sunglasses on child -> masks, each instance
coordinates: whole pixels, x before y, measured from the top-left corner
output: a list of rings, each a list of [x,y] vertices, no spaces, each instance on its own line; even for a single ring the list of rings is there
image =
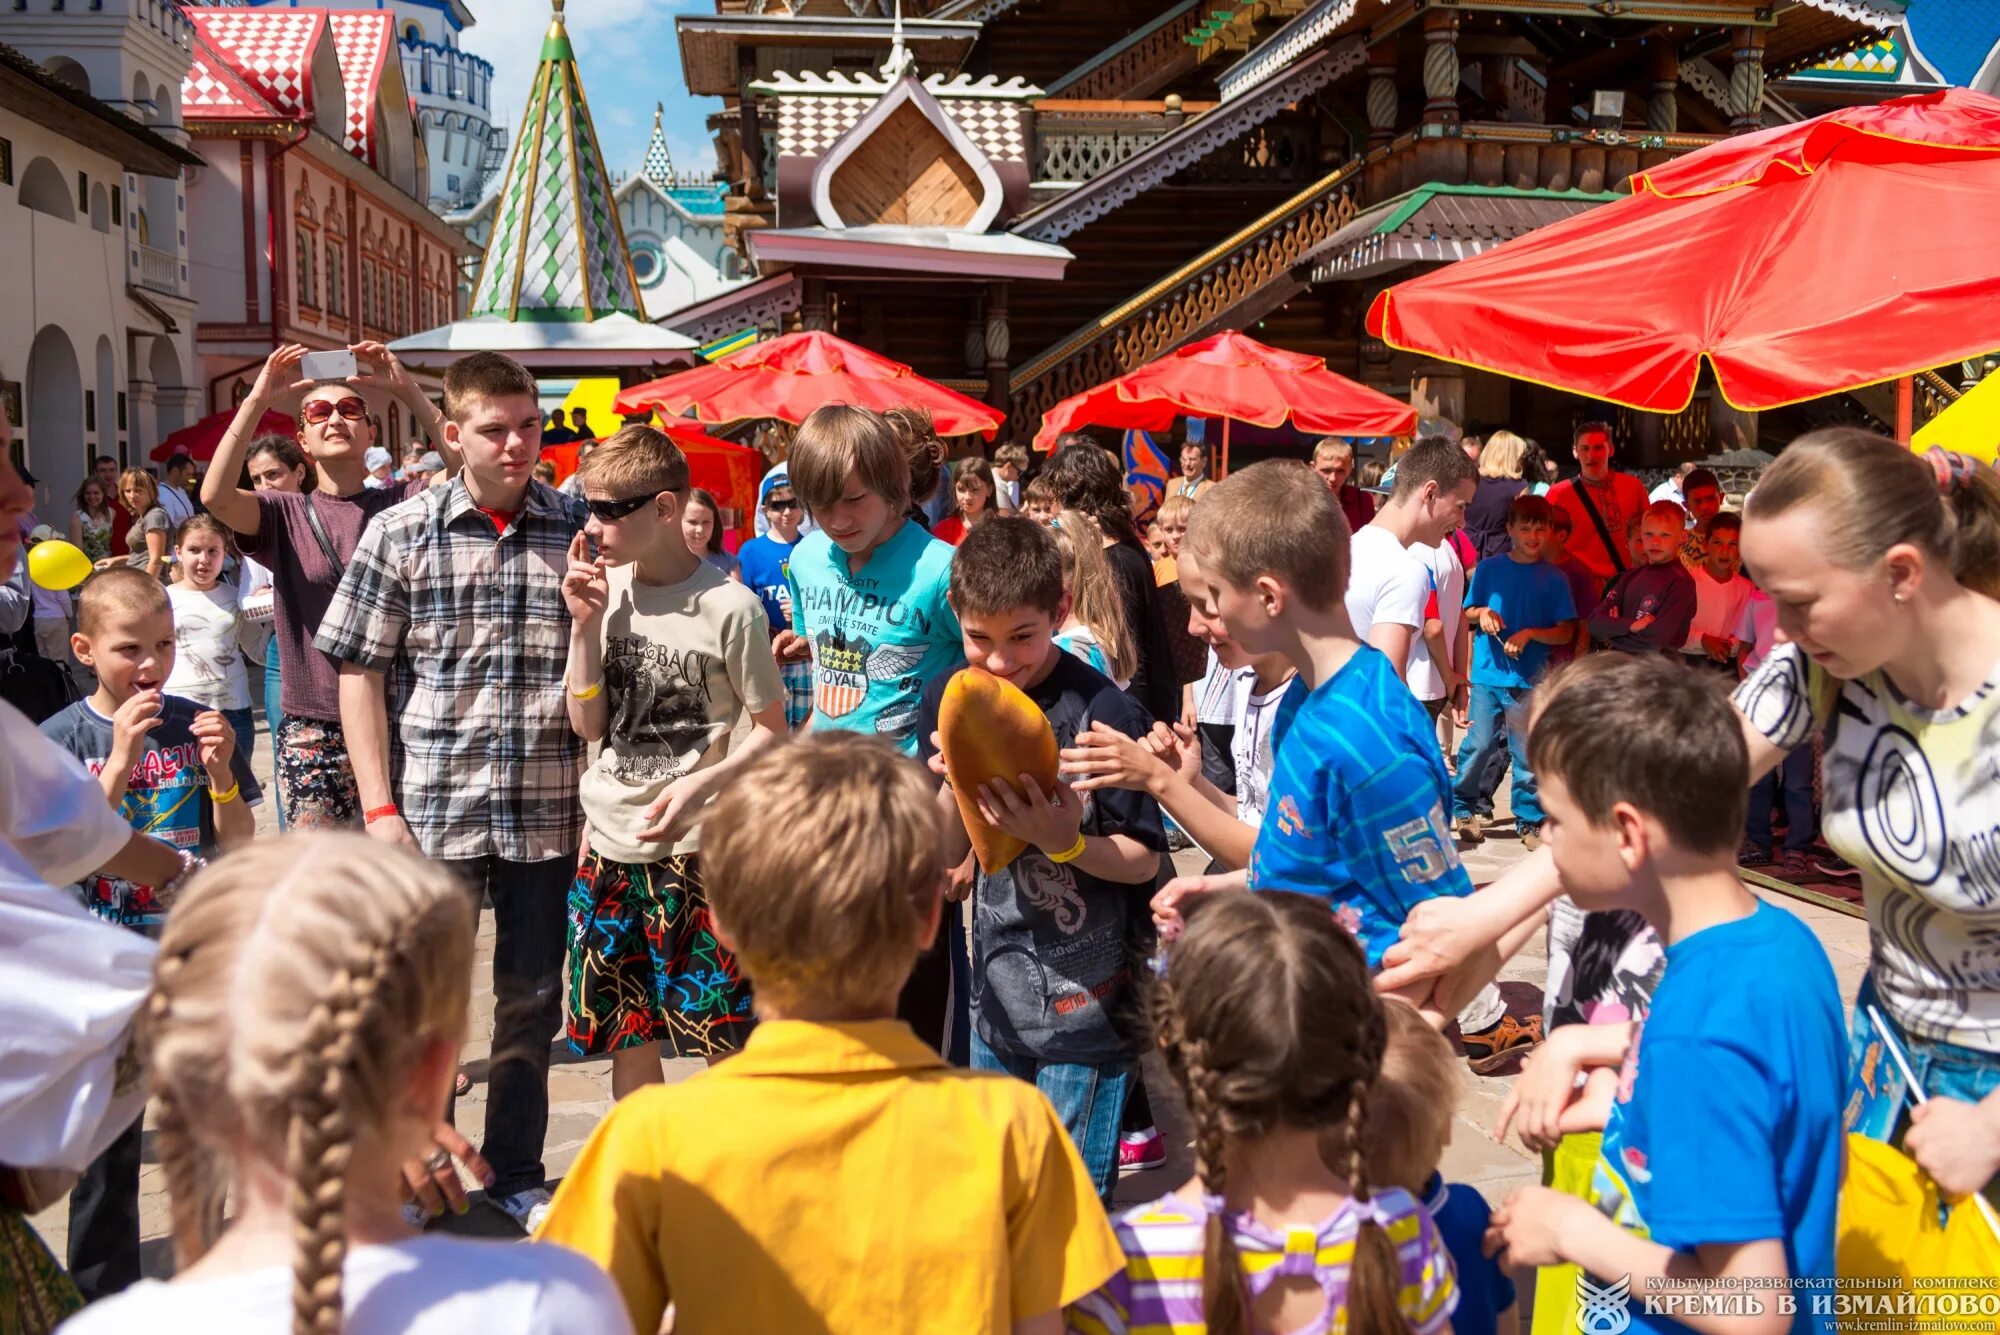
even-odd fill
[[[654,500],[658,492],[620,499],[586,499],[586,506],[590,513],[601,520],[614,521],[632,514]]]
[[[773,511],[797,510],[801,509],[801,503],[794,498],[786,499],[770,499],[765,502],[765,509]]]
[[[334,400],[312,400],[305,403],[301,411],[301,419],[308,424],[316,425],[328,422],[337,412],[344,420],[359,421],[367,416],[367,408],[362,399],[355,396],[349,396]]]

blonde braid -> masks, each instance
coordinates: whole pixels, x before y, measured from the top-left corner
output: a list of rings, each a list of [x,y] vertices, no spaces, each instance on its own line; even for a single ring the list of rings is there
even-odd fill
[[[224,1192],[220,1168],[211,1152],[194,1137],[182,1103],[173,1086],[165,1083],[155,1091],[154,1124],[171,1203],[171,1234],[177,1269],[185,1269],[206,1254],[220,1228]],[[158,1032],[173,1019],[173,989],[187,962],[185,953],[159,957],[141,1036],[142,1052],[149,1046],[146,1036]]]
[[[1365,1216],[1371,1199],[1365,1160],[1367,1103],[1370,1081],[1364,1077],[1353,1082],[1345,1129],[1348,1146],[1348,1183],[1352,1199],[1364,1209],[1364,1217],[1358,1226],[1349,1282],[1347,1335],[1407,1335],[1408,1324],[1402,1314],[1399,1301],[1401,1282],[1399,1255],[1385,1227]]]

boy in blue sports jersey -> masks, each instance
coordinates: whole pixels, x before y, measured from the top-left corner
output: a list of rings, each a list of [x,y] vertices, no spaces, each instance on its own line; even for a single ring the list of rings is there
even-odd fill
[[[905,518],[910,486],[906,442],[891,420],[866,408],[830,404],[814,411],[798,429],[787,463],[794,492],[821,528],[792,549],[787,579],[792,601],[793,628],[774,639],[773,651],[782,663],[805,641],[813,664],[813,703],[808,725],[879,734],[913,757],[918,751],[917,716],[923,684],[961,657],[960,627],[947,598],[953,549]]]
[[[1154,899],[1155,919],[1168,936],[1179,932],[1178,902],[1185,894],[1236,889],[1287,889],[1320,895],[1358,938],[1375,967],[1413,905],[1430,898],[1467,895],[1471,888],[1445,821],[1450,785],[1431,720],[1383,654],[1357,638],[1344,602],[1349,570],[1348,530],[1338,503],[1313,471],[1296,461],[1271,461],[1247,467],[1214,486],[1196,508],[1185,541],[1208,574],[1200,614],[1219,620],[1246,654],[1282,653],[1299,668],[1273,723],[1274,758],[1265,816],[1254,843],[1248,871],[1172,880]]]
[[[1568,1132],[1604,1131],[1589,1201],[1540,1186],[1514,1192],[1491,1219],[1486,1248],[1513,1266],[1576,1265],[1603,1285],[1628,1284],[1631,1325],[1641,1331],[1747,1335],[1829,1331],[1833,1318],[1813,1312],[1812,1296],[1832,1293],[1848,1043],[1838,986],[1824,949],[1799,918],[1754,896],[1739,879],[1734,853],[1746,801],[1748,758],[1738,716],[1707,674],[1689,674],[1661,656],[1596,655],[1548,679],[1534,697],[1528,749],[1546,807],[1545,836],[1567,892],[1584,910],[1635,909],[1666,943],[1667,967],[1642,1022],[1563,1026],[1528,1065],[1495,1124],[1501,1137],[1513,1122],[1531,1144]],[[1726,1316],[1691,1304],[1719,1296],[1738,1306]]]
[[[773,640],[791,628],[791,594],[788,582],[789,561],[801,538],[802,507],[787,473],[775,472],[765,478],[760,488],[760,511],[769,527],[760,526],[760,534],[743,544],[737,555],[741,579],[761,599]],[[788,729],[797,730],[812,713],[812,665],[808,646],[795,636],[788,643],[789,657],[779,657],[778,664],[786,692],[786,718]]]

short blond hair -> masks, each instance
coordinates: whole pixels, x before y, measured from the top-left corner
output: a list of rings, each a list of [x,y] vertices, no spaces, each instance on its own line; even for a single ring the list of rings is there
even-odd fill
[[[944,881],[942,830],[933,787],[917,764],[876,738],[828,730],[764,753],[727,784],[702,824],[702,874],[715,919],[758,993],[781,1005],[863,1005],[895,994],[914,968]],[[771,810],[786,812],[788,833],[774,839],[766,818]]]
[[[78,597],[76,611],[78,633],[87,636],[94,634],[107,616],[141,613],[171,615],[172,609],[165,587],[160,580],[141,568],[120,565],[109,567],[86,578]]]
[[[497,352],[481,351],[459,358],[447,368],[443,377],[443,416],[462,425],[482,401],[518,396],[538,401],[539,389],[534,375],[514,359]]]
[[[626,497],[687,489],[690,484],[690,469],[685,455],[665,432],[642,423],[624,426],[583,457],[578,469],[584,483]]]
[[[1249,465],[1216,484],[1194,508],[1184,543],[1191,546],[1202,564],[1239,589],[1251,587],[1259,576],[1270,574],[1290,584],[1308,609],[1322,612],[1335,605],[1346,592],[1350,562],[1350,531],[1342,509],[1318,475],[1298,460],[1271,460]]]
[[[1153,516],[1154,522],[1164,524],[1171,519],[1179,519],[1186,523],[1190,519],[1197,506],[1197,500],[1178,494],[1172,494],[1161,501]]]
[[[1351,461],[1357,453],[1352,441],[1341,437],[1330,436],[1321,438],[1313,447],[1312,459],[1316,463],[1337,454],[1345,454]]]
[[[892,513],[900,515],[910,503],[910,471],[905,434],[887,416],[865,408],[829,403],[813,411],[799,427],[788,456],[787,467],[796,494],[809,512],[825,511],[841,499],[850,472],[859,470],[864,486],[887,500]]]
[[[1443,1157],[1463,1089],[1459,1063],[1450,1043],[1411,1006],[1392,1000],[1384,1003],[1388,1034],[1380,1073],[1369,1094],[1365,1149],[1372,1181],[1400,1186],[1419,1196]]]

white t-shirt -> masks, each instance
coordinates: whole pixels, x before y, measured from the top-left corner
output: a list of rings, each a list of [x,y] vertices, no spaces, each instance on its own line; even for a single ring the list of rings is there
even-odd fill
[[[1685,505],[1681,477],[1674,476],[1654,487],[1648,495],[1651,502],[1671,501],[1679,505]]]
[[[1402,625],[1413,628],[1407,677],[1414,689],[1417,679],[1415,665],[1421,661],[1428,667],[1428,654],[1423,644],[1421,630],[1431,587],[1431,570],[1427,564],[1379,524],[1370,524],[1353,533],[1351,544],[1351,572],[1345,604],[1357,637],[1367,642],[1371,628],[1378,624]]]
[[[344,1330],[350,1335],[511,1335],[630,1334],[630,1318],[610,1278],[585,1256],[551,1244],[488,1242],[434,1234],[398,1243],[354,1248],[347,1257],[343,1286]],[[212,1279],[174,1283],[145,1279],[122,1293],[93,1304],[59,1327],[60,1335],[194,1335],[226,1330],[247,1335],[283,1335],[292,1325],[290,1267],[271,1267]]]
[[[1434,546],[1413,545],[1406,551],[1426,566],[1437,600],[1443,638],[1447,647],[1454,646],[1463,620],[1467,577],[1461,560],[1451,541]],[[1445,699],[1445,680],[1420,633],[1413,641],[1407,675],[1410,688],[1419,700],[1432,701]]]
[[[233,710],[251,707],[245,656],[258,637],[240,615],[237,589],[224,583],[207,590],[196,590],[182,583],[166,586],[175,624],[176,655],[174,667],[162,688],[168,693],[184,696],[211,710]]]
[[[195,514],[195,508],[188,496],[181,489],[161,482],[158,488],[160,507],[165,510],[170,524],[177,527]]]
[[[1691,571],[1697,594],[1697,604],[1683,652],[1692,655],[1703,655],[1702,636],[1709,635],[1726,638],[1734,636],[1744,609],[1757,590],[1750,580],[1739,573],[1725,583],[1718,583],[1703,568]]]
[[[1739,662],[1746,675],[1756,669],[1768,654],[1774,643],[1776,626],[1776,608],[1769,596],[1755,587],[1745,600],[1732,635],[1748,646]]]
[[[1244,691],[1242,709],[1230,741],[1235,780],[1238,821],[1261,827],[1268,804],[1268,792],[1274,757],[1272,731],[1280,703],[1294,676],[1289,675],[1262,694],[1255,692],[1255,669],[1244,669],[1248,674]]]

